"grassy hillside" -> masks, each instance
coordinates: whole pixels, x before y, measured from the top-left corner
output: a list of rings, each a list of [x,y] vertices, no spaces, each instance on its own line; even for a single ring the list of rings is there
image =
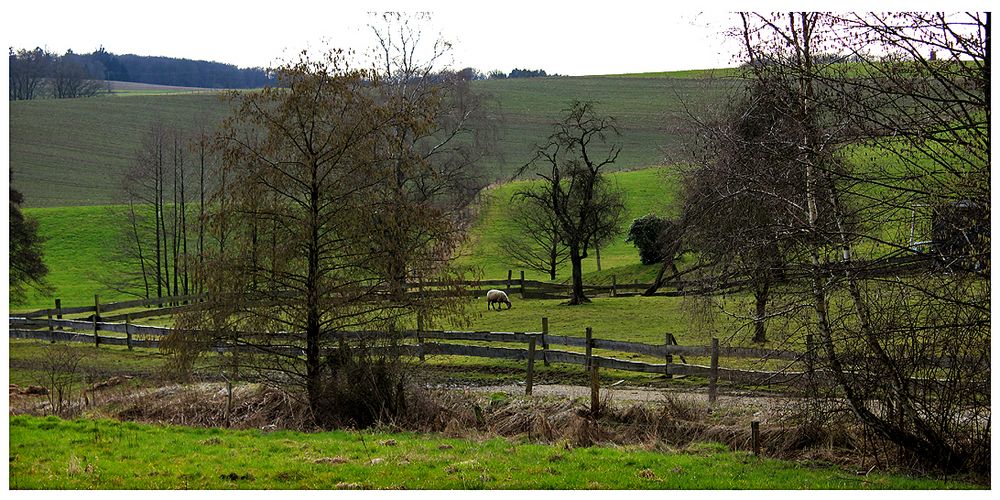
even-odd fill
[[[633,277],[648,282],[656,271],[656,266],[642,266],[639,261],[637,249],[630,243],[625,242],[625,234],[633,219],[649,213],[670,216],[677,187],[673,177],[675,171],[669,167],[661,167],[614,173],[609,176],[619,187],[625,195],[628,212],[620,235],[601,252],[602,269],[607,273],[613,268],[624,268],[619,282],[632,281]],[[513,270],[516,278],[520,268],[500,251],[501,241],[509,235],[517,234],[507,215],[511,196],[529,181],[519,181],[495,187],[483,194],[482,212],[470,232],[468,242],[463,248],[459,263],[481,268],[485,279],[496,279],[505,277],[508,269]],[[590,257],[584,261],[584,273],[597,272],[596,256],[592,251]],[[569,279],[569,262],[558,270],[557,281]],[[526,270],[526,278],[549,281],[548,275]]]
[[[131,160],[153,121],[160,120],[169,126],[193,129],[201,122],[214,125],[225,113],[226,107],[219,94],[179,94],[173,95],[102,96],[89,98],[12,101],[10,107],[10,167],[13,172],[13,183],[25,196],[25,207],[41,207],[108,204],[114,202],[119,191],[120,176]]]
[[[201,122],[212,126],[227,113],[228,106],[219,94],[205,93],[151,95],[139,94],[60,100],[15,101],[10,103],[10,166],[14,173],[14,183],[25,195],[26,207],[39,207],[106,204],[114,202],[120,176],[129,163],[153,120],[158,119],[171,126],[194,130]],[[498,80],[475,82],[476,89],[493,95],[499,103],[503,119],[500,158],[486,168],[490,179],[503,179],[532,157],[533,145],[543,142],[551,131],[550,126],[573,99],[600,101],[599,112],[617,116],[623,150],[618,163],[618,168],[635,168],[661,163],[666,155],[675,158],[681,153],[681,146],[690,136],[685,107],[697,110],[718,102],[733,83],[729,80],[709,80],[700,76],[696,78],[660,77],[633,78],[621,77],[568,77]]]
[[[51,307],[54,297],[60,297],[66,306],[92,304],[94,294],[99,293],[104,301],[123,300],[125,296],[107,289],[100,278],[109,276],[110,257],[114,254],[116,234],[113,217],[106,206],[79,206],[70,207],[28,208],[24,213],[38,220],[41,234],[46,240],[44,247],[45,261],[50,270],[49,281],[57,290],[53,297],[46,297],[34,292],[29,293],[26,303],[14,306],[13,311]],[[633,218],[650,213],[666,214],[675,193],[668,167],[615,173],[610,176],[626,194],[629,213],[621,235],[602,252],[602,267],[609,273],[611,268],[625,266],[620,275],[620,282],[631,281],[633,276],[641,281],[649,281],[657,267],[639,265],[637,250],[632,245],[624,242],[624,233]],[[483,207],[478,221],[472,228],[468,242],[461,251],[460,264],[481,267],[485,278],[505,277],[507,269],[519,269],[499,252],[498,245],[503,236],[511,232],[505,213],[511,194],[524,183],[520,182],[501,185],[484,193]],[[585,261],[584,272],[596,271],[596,260],[592,257]],[[544,275],[527,273],[530,279],[549,279]],[[569,273],[567,268],[560,271],[558,279],[565,279]]]

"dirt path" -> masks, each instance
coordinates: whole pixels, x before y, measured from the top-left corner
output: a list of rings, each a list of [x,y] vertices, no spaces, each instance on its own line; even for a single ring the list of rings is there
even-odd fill
[[[801,405],[801,398],[765,393],[755,393],[747,391],[734,391],[718,394],[717,408],[753,415],[761,418],[776,417],[794,410]],[[671,399],[676,401],[698,405],[708,406],[707,389],[658,389],[623,386],[614,387],[606,386],[601,388],[601,399],[608,398],[613,402],[662,402]],[[590,387],[558,384],[533,385],[533,396],[544,397],[584,398],[590,400]],[[524,384],[509,384],[505,385],[471,387],[463,388],[471,392],[492,393],[500,392],[512,395],[524,395]]]

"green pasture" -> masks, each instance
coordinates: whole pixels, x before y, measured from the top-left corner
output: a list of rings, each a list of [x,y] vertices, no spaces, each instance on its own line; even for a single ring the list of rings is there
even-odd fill
[[[39,233],[46,240],[43,245],[43,258],[50,271],[46,279],[53,288],[53,295],[46,296],[34,290],[30,290],[23,304],[11,304],[11,311],[23,311],[54,307],[54,298],[60,298],[64,307],[93,305],[95,294],[100,294],[102,302],[128,300],[135,297],[112,291],[106,285],[106,277],[111,275],[114,263],[111,258],[116,248],[116,224],[114,216],[108,206],[82,206],[26,209],[24,214],[39,221]]]
[[[111,257],[115,252],[118,236],[114,214],[109,206],[80,206],[73,207],[30,208],[25,210],[25,214],[39,221],[39,231],[46,240],[43,247],[45,261],[51,271],[47,279],[56,291],[51,297],[31,292],[24,303],[12,305],[12,311],[34,310],[53,306],[53,299],[59,297],[65,307],[93,304],[93,294],[100,294],[103,303],[134,298],[106,287],[107,278],[113,274]],[[613,173],[611,177],[625,194],[629,213],[621,234],[602,253],[602,280],[610,282],[609,273],[614,273],[614,268],[625,266],[619,283],[634,281],[650,282],[658,266],[641,266],[634,245],[624,242],[625,233],[632,219],[648,213],[668,213],[676,190],[669,167]],[[505,215],[511,194],[525,183],[516,182],[499,186],[485,192],[482,211],[469,236],[469,240],[460,252],[458,264],[482,268],[483,279],[505,278],[508,269],[513,269],[517,278],[520,269],[499,252],[499,243],[504,236],[513,232]],[[596,272],[596,260],[593,256],[585,261],[584,272]],[[568,263],[559,272],[557,279],[561,282],[569,277]],[[547,275],[528,272],[527,279],[549,280]]]
[[[602,274],[614,273],[613,269],[629,266],[623,273],[621,284],[642,278],[642,282],[651,282],[658,266],[641,266],[637,249],[630,243],[625,243],[626,233],[633,219],[651,213],[666,215],[676,215],[675,201],[677,194],[676,167],[658,167],[610,174],[609,178],[623,192],[626,201],[627,215],[621,227],[621,233],[601,251]],[[493,187],[484,193],[479,215],[469,234],[467,243],[461,250],[457,264],[481,269],[484,280],[506,278],[507,270],[513,270],[515,279],[519,277],[520,267],[500,251],[503,238],[516,237],[519,233],[508,217],[511,198],[518,190],[530,187],[530,181],[517,181]],[[591,251],[589,256],[584,262],[583,273],[597,272],[596,253]],[[570,276],[570,265],[567,261],[557,271],[557,282],[567,281]],[[526,279],[550,281],[547,274],[526,270]],[[606,279],[610,284],[610,275]]]
[[[425,434],[335,431],[311,434],[287,431],[230,430],[160,426],[103,420],[77,420],[16,416],[10,419],[10,488],[16,489],[967,489],[976,487],[966,483],[872,473],[862,477],[849,470],[754,457],[744,452],[729,452],[722,445],[701,444],[667,454],[635,447],[597,447],[575,448],[531,443],[520,439],[457,439]]]

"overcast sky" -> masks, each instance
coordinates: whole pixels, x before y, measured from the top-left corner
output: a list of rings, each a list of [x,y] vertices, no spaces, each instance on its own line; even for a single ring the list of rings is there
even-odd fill
[[[59,54],[69,49],[85,53],[101,47],[118,54],[157,55],[218,61],[243,66],[272,66],[307,48],[339,47],[362,51],[372,43],[369,11],[420,10],[433,12],[433,29],[454,44],[453,67],[471,66],[481,70],[527,68],[568,75],[604,74],[726,67],[734,65],[739,43],[722,35],[737,19],[727,11],[740,9],[771,10],[804,9],[866,10],[873,8],[928,10],[945,7],[952,9],[983,7],[989,3],[951,0],[946,4],[921,0],[877,1],[841,0],[834,4],[782,0],[758,1],[699,1],[581,0],[556,2],[540,0],[427,0],[364,2],[338,2],[334,0],[244,0],[240,1],[196,0],[143,1],[101,0],[94,2],[55,0],[11,2],[4,6],[1,35],[9,47],[26,48],[41,46]]]
[[[6,45],[21,48],[40,46],[58,54],[70,49],[84,54],[100,47],[117,54],[157,55],[219,61],[242,66],[270,66],[306,48],[319,49],[329,46],[361,50],[372,42],[367,11],[402,7],[389,3],[339,6],[333,2],[308,2],[296,0],[246,1],[226,6],[214,1],[173,0],[162,2],[103,0],[96,2],[15,2],[4,7]],[[454,44],[453,57],[456,68],[471,66],[481,70],[527,68],[571,75],[623,73],[732,66],[735,49],[720,34],[730,23],[729,15],[721,8],[713,12],[682,11],[661,6],[669,2],[656,2],[649,6],[642,2],[576,2],[551,6],[540,1],[502,0],[460,2],[441,0],[405,3],[433,12],[433,28]]]

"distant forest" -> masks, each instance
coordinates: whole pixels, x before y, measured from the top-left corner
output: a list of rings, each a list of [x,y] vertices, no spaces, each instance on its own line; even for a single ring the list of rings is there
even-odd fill
[[[9,49],[10,86],[10,100],[44,97],[76,97],[91,95],[99,90],[80,84],[81,81],[119,81],[176,86],[214,88],[257,88],[273,83],[273,77],[263,68],[240,68],[234,65],[215,62],[155,56],[142,56],[131,54],[119,55],[107,52],[103,47],[89,54],[79,54],[69,51],[60,56],[42,49]]]

